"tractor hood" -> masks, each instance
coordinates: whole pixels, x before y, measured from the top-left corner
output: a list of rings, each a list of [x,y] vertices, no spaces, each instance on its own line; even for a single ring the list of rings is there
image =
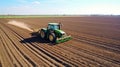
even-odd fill
[[[64,34],[65,34],[65,32],[61,30],[55,30],[57,31],[55,32],[61,34],[59,33]]]

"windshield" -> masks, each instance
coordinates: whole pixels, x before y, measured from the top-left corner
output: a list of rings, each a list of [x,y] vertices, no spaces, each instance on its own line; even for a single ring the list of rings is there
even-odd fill
[[[54,29],[52,30],[59,29],[59,25],[50,25],[49,24],[48,29]]]

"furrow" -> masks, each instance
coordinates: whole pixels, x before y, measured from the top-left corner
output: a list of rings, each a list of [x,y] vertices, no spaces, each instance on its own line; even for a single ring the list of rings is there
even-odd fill
[[[120,64],[120,60],[118,58],[115,60],[110,57],[110,58],[107,56],[104,58],[104,56],[100,57],[105,59],[111,62],[117,63],[116,64]],[[92,44],[91,43],[88,43],[88,44],[95,45],[96,47],[99,47],[99,46],[97,46],[97,45],[100,45],[101,48],[104,48],[106,50],[108,49],[110,50],[109,53],[111,51],[114,51],[110,49],[108,46],[101,46],[101,44],[97,44],[97,45],[95,43],[92,43]],[[75,40],[78,40],[78,39],[75,39]],[[86,42],[84,42],[85,44]],[[113,49],[112,47],[111,48]],[[80,41],[80,40],[79,41]],[[100,55],[99,56],[100,56]]]
[[[50,50],[47,48],[49,50],[50,53]],[[59,55],[58,57],[60,57]],[[65,58],[67,58],[66,56]],[[76,64],[76,63],[73,63]],[[43,47],[42,47],[43,48]],[[52,52],[53,53],[53,52]],[[55,54],[55,53],[54,53]],[[58,54],[58,53],[57,53]],[[67,59],[68,60],[68,59]],[[69,60],[70,60],[70,59]],[[70,61],[69,61],[70,62]]]
[[[20,62],[18,60],[12,51],[12,50],[9,45],[8,43],[10,43],[7,38],[8,37],[4,34],[6,33],[4,32],[1,37],[2,37],[3,42],[9,54],[9,56],[13,59],[12,63],[13,61],[14,66],[21,66]],[[3,30],[2,29],[2,31],[3,31]],[[10,45],[11,45],[12,44],[10,44]]]
[[[80,33],[80,34],[73,32],[75,33],[71,33],[69,32],[73,37],[74,35],[74,39],[77,41],[86,43],[94,45],[94,46],[103,48],[108,50],[111,51],[118,53],[120,52],[119,47],[120,49],[120,44],[119,46],[120,43],[117,41],[113,41],[115,42],[111,41],[112,42],[114,43],[108,43],[107,41],[109,40],[104,39],[106,40],[101,40],[103,39],[99,40],[101,39],[96,36],[91,37],[93,36],[87,36],[87,34],[85,35]],[[103,38],[103,37],[102,36],[102,38]],[[94,39],[93,40],[93,38],[94,38]],[[115,43],[116,43],[116,44],[115,45]],[[105,41],[106,41],[106,42],[105,42]]]
[[[10,45],[8,45],[11,50],[13,54],[14,56],[15,54],[14,58],[16,58],[17,62],[19,62],[21,65],[22,67],[22,65],[27,66],[28,66],[27,62],[23,57],[23,56],[20,52],[16,47],[15,45],[16,45],[12,40],[10,37],[13,37],[12,35],[14,34],[10,34],[10,32],[7,32],[8,31],[10,31],[4,27],[5,30],[8,30],[6,31],[5,36],[4,37],[8,36],[6,37],[8,38],[4,38],[7,39],[7,42],[10,42],[8,44]],[[3,31],[5,32],[4,29]],[[18,39],[14,40],[15,41]],[[14,39],[15,38],[13,38],[13,39]],[[8,34],[8,33],[9,33],[9,34]]]
[[[88,55],[88,59],[91,59],[91,61],[94,61],[94,64],[96,62],[99,63],[100,65],[105,65],[105,66],[113,65],[113,66],[119,66],[119,64],[118,63],[116,64],[116,63],[114,63],[114,59],[110,59],[108,57],[102,56],[99,53],[94,53],[93,51],[88,50],[89,48],[84,49],[82,46],[81,47],[78,47],[79,45],[74,42],[71,42],[71,44],[68,45],[66,44],[66,46],[67,46],[71,48],[71,50],[70,51],[72,52],[71,50],[72,50],[72,48],[77,51],[75,51],[77,55],[78,54],[78,55],[83,55],[83,57],[86,57],[87,58]],[[85,44],[83,44],[84,46]],[[76,46],[74,46],[75,44]],[[82,44],[82,43],[81,43]],[[77,47],[76,47],[77,46]],[[67,49],[67,48],[66,48]],[[82,53],[81,53],[82,52]]]
[[[36,49],[33,49],[33,47],[29,47],[33,45],[27,43],[28,44],[23,44],[27,47],[26,48],[33,52],[34,54],[35,53],[36,56],[40,56],[38,57],[41,59],[46,62],[48,63],[45,64],[50,64],[48,65],[52,66],[50,65],[55,66],[49,62],[51,60],[48,61],[49,58],[50,60],[50,58],[46,56],[46,55],[42,53],[41,52],[41,55],[39,51],[39,55],[34,51],[34,52],[32,51]],[[24,40],[22,39],[24,38],[20,38],[22,37],[14,31],[12,29],[13,32],[17,37],[18,38],[21,40],[21,39]],[[60,63],[59,65],[61,65]],[[47,57],[47,58],[46,59],[46,57]],[[52,61],[52,63],[53,63],[53,62]],[[44,63],[43,62],[43,64],[44,64]],[[57,64],[58,64],[58,63],[57,62]]]
[[[49,44],[42,46],[41,47],[45,49],[49,52],[52,54],[53,54],[65,61],[69,63],[70,64],[74,65],[75,66],[83,66],[81,67],[88,66],[83,63],[77,60],[81,58],[80,57],[78,58],[79,57],[78,56],[78,55],[70,53],[70,52],[65,49],[61,48],[57,46],[58,47],[52,47],[54,48],[46,46]],[[76,56],[77,58],[78,59],[76,59],[74,59]],[[46,49],[46,48],[47,48],[48,49]],[[73,56],[74,56],[75,57],[73,57]]]
[[[50,56],[52,58],[54,58],[54,60],[56,60],[56,61],[61,63],[66,66],[68,65],[64,63],[59,60],[56,59],[57,57],[52,57],[51,53],[50,55],[49,54],[49,53],[44,50],[45,55],[46,54]],[[44,51],[40,49],[42,49],[43,48],[38,48],[39,50]],[[38,46],[34,46],[37,48]],[[19,34],[21,33],[17,34],[20,36]]]
[[[104,50],[108,50],[108,49],[113,52],[114,51],[115,53],[115,50],[118,54],[120,51],[114,47],[108,45],[110,44],[106,42],[107,43],[105,43],[101,41],[97,42],[99,41],[96,42],[96,40],[90,40],[87,36],[87,38],[80,36],[81,35],[71,34],[75,37],[74,38],[73,37],[74,41],[83,42],[84,43],[88,43],[90,46],[90,44],[95,46],[98,47],[104,48]],[[101,57],[101,59],[104,59],[110,62],[112,62],[119,65],[120,63],[119,58],[118,60],[118,56],[115,60],[115,57],[113,60],[110,56],[110,59],[109,56],[104,57],[106,56],[101,56],[100,54],[96,53],[96,57],[98,54],[98,57]],[[79,45],[75,46],[78,47],[78,46]],[[92,52],[87,52],[90,53]],[[113,45],[112,43],[111,45]],[[114,44],[114,46],[115,46],[115,45]],[[95,54],[94,53],[94,55],[95,55]]]
[[[9,66],[13,67],[14,66],[11,61],[12,61],[12,59],[9,54],[6,48],[4,43],[3,42],[1,32],[2,34],[1,28],[0,31],[0,46],[1,44],[0,49],[0,55],[1,63],[1,67],[3,66],[4,67],[8,67]]]
[[[22,47],[21,50],[20,49],[20,47],[23,45],[19,46],[20,45],[16,42],[18,42],[16,38],[15,40],[16,37],[11,35],[13,35],[12,33],[10,36],[9,34],[9,38],[14,45],[17,50],[23,55],[26,60],[34,66],[36,66],[36,64],[29,58],[23,53],[24,51],[20,51],[22,50],[24,49]],[[8,27],[6,26],[4,25],[4,27]],[[9,33],[10,34],[10,30]],[[16,46],[16,44],[17,44],[17,45]]]
[[[46,59],[49,59],[49,61],[51,61],[53,63],[54,60],[54,64],[57,64],[61,66],[61,64],[65,65],[65,66],[70,66],[56,59],[55,57],[52,56],[51,54],[50,54],[41,48],[38,48],[37,46],[33,46],[34,44],[31,43],[30,45],[27,46],[30,46],[31,45],[33,50],[37,49],[37,51],[40,51],[45,54],[45,55],[42,56],[45,58],[45,55],[48,55],[46,56],[47,58]],[[17,35],[20,36],[21,38],[24,38],[18,34],[16,33]],[[61,63],[61,64],[58,63],[58,61]],[[49,56],[48,58],[47,56]],[[53,58],[51,59],[51,58]],[[53,60],[53,59],[55,59]],[[57,63],[56,62],[57,61]]]

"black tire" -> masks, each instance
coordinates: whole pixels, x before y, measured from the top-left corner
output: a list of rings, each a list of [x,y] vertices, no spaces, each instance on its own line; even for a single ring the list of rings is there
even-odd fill
[[[42,29],[40,32],[40,37],[43,39],[45,39],[45,35],[46,36],[44,31]]]
[[[56,37],[54,33],[50,33],[48,37],[49,41],[53,43],[56,41]]]

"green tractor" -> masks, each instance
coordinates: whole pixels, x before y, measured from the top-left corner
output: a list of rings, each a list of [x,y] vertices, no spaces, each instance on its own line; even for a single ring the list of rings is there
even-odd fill
[[[43,28],[41,29],[37,32],[38,34],[38,36],[39,34],[41,38],[44,39],[48,40],[53,43],[58,43],[56,44],[60,43],[65,42],[73,38],[70,37],[72,36],[67,36],[65,32],[61,30],[61,24],[59,23],[49,23],[47,28]]]

